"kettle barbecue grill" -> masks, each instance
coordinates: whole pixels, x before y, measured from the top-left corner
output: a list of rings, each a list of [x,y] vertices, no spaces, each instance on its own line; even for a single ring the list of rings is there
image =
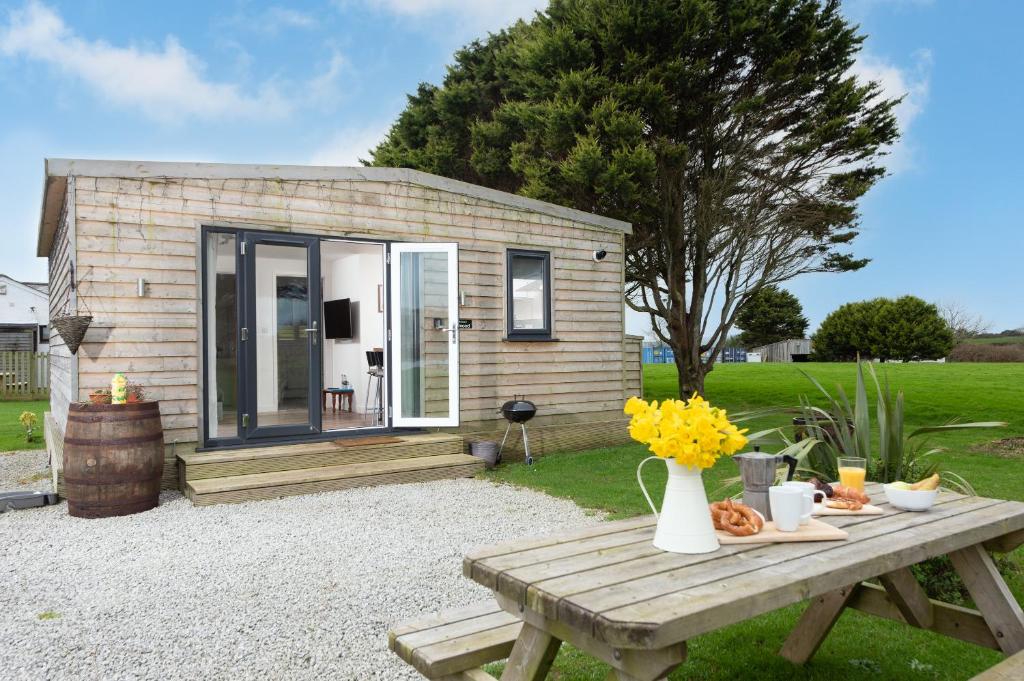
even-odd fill
[[[534,403],[525,399],[525,395],[514,395],[513,399],[505,402],[500,409],[500,413],[509,423],[498,451],[498,460],[500,461],[501,453],[510,431],[515,424],[519,424],[522,431],[526,465],[532,465],[533,459],[530,453],[525,423],[535,416],[537,409]]]

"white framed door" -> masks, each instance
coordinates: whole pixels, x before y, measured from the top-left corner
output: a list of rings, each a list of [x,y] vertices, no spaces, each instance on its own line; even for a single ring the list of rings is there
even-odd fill
[[[391,346],[392,424],[397,427],[458,426],[459,419],[458,245],[454,243],[393,243],[390,247],[390,318],[392,334]]]

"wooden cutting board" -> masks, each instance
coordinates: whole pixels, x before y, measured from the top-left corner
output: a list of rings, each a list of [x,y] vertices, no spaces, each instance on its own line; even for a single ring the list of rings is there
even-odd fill
[[[755,535],[739,537],[720,530],[716,531],[720,544],[748,544],[844,540],[848,538],[848,533],[827,523],[812,518],[808,524],[800,526],[796,532],[782,532],[776,529],[774,521],[767,521],[761,532]]]
[[[812,513],[815,516],[833,516],[866,515],[883,515],[885,510],[874,505],[866,504],[858,511],[853,511],[845,509],[836,509],[828,507],[823,504],[815,504]]]

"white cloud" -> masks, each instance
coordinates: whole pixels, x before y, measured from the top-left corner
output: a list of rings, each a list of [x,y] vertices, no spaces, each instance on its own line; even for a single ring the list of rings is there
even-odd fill
[[[307,99],[312,103],[335,104],[339,98],[341,90],[339,82],[349,64],[340,52],[334,51],[325,70],[320,74],[315,76],[308,81],[304,90]]]
[[[113,46],[101,40],[91,41],[78,36],[55,11],[34,0],[21,9],[10,12],[7,24],[0,26],[0,55],[11,58],[20,57],[48,64],[80,80],[107,101],[117,105],[137,108],[149,116],[164,121],[172,121],[185,117],[215,118],[226,117],[276,118],[290,114],[291,106],[272,83],[264,83],[253,92],[247,92],[238,84],[212,81],[205,77],[203,64],[170,35],[161,49]]]
[[[886,160],[886,167],[891,172],[899,172],[913,167],[912,150],[906,141],[907,134],[913,122],[923,110],[927,101],[930,85],[930,76],[933,59],[930,50],[922,49],[914,53],[912,65],[908,68],[901,68],[886,60],[867,52],[861,52],[850,71],[861,81],[875,81],[879,83],[885,98],[903,98],[894,111],[902,138],[890,151],[890,155]]]
[[[316,26],[316,21],[313,16],[291,8],[275,6],[268,8],[264,15],[268,20],[278,24],[295,28],[312,28]]]
[[[318,149],[311,156],[308,161],[312,165],[335,166],[361,166],[359,159],[368,159],[370,155],[369,151],[383,141],[391,126],[391,122],[361,127],[355,127],[343,128],[333,135]]]
[[[477,29],[497,30],[512,23],[517,19],[533,17],[533,12],[547,8],[547,0],[363,0],[367,5],[402,16],[416,18],[421,18],[433,15],[449,15],[454,17],[459,24]]]
[[[239,12],[227,18],[225,24],[231,26],[266,34],[276,34],[285,29],[292,29],[307,30],[316,28],[318,23],[314,15],[288,7],[278,6],[271,6],[263,10],[254,13],[248,12]]]

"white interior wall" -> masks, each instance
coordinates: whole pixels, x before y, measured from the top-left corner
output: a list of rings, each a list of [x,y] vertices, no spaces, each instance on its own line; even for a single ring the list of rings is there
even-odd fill
[[[354,410],[363,414],[366,396],[368,364],[364,353],[375,347],[384,347],[384,314],[378,311],[378,286],[384,283],[383,245],[348,242],[321,242],[322,272],[324,279],[324,301],[349,298],[353,305],[353,314],[358,315],[354,322],[354,337],[350,340],[324,339],[324,387],[335,387],[340,385],[343,373],[355,388]]]

